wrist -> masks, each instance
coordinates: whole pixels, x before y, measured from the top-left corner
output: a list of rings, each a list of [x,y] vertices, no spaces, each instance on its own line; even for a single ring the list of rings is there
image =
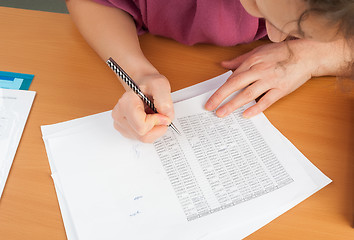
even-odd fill
[[[321,42],[304,39],[296,40],[294,41],[299,41],[296,47],[300,53],[300,60],[304,61],[304,65],[308,67],[312,77],[325,76],[340,76],[345,75],[349,72],[348,65],[351,61],[351,52],[347,43],[344,39],[342,39],[330,42]]]
[[[125,59],[116,58],[112,57],[118,64],[130,77],[138,86],[145,84],[141,81],[146,78],[144,76],[152,75],[156,75],[160,73],[157,70],[147,59],[137,58],[131,56],[128,58],[123,58]],[[125,83],[123,83],[121,78],[117,76],[117,77],[121,82],[126,91],[131,90]]]
[[[134,60],[130,63],[131,65],[132,66],[130,75],[139,86],[140,79],[142,79],[145,77],[143,76],[154,75],[160,74],[158,70],[146,59],[142,60]]]

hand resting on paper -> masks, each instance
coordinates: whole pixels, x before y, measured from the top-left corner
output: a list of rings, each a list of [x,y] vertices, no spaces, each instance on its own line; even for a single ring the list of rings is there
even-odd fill
[[[326,42],[314,41],[306,39],[299,39],[282,42],[268,44],[259,47],[232,60],[222,62],[222,65],[226,68],[234,70],[234,72],[225,83],[210,98],[204,107],[208,110],[215,110],[220,104],[225,99],[234,92],[244,88],[243,91],[216,111],[217,116],[221,117],[225,117],[236,109],[263,95],[258,102],[243,113],[244,117],[251,117],[256,115],[263,111],[278,100],[283,97],[294,91],[312,77],[328,75],[336,76],[345,76],[351,73],[346,66],[350,61],[350,52],[347,43],[342,39]],[[332,58],[327,58],[329,53]]]
[[[167,79],[163,75],[157,74],[148,74],[150,75],[145,75],[135,80],[142,92],[152,99],[156,108],[159,113],[157,114],[152,112],[150,108],[144,105],[143,101],[130,89],[125,92],[119,100],[112,112],[112,116],[114,121],[114,126],[123,136],[149,143],[154,141],[165,133],[174,116],[174,111],[170,93],[170,85]]]
[[[243,89],[240,93],[216,111],[217,116],[222,117],[226,116],[238,108],[246,104],[264,94],[255,105],[249,108],[243,113],[245,117],[251,117],[258,114],[263,111],[278,100],[295,90],[304,83],[311,78],[314,67],[310,57],[306,56],[307,52],[309,51],[307,47],[302,48],[298,45],[304,45],[299,39],[294,41],[275,43],[261,46],[251,51],[232,60],[222,62],[222,66],[234,71],[225,84],[218,89],[210,98],[204,107],[208,110],[213,110],[217,108],[221,102],[234,92]]]

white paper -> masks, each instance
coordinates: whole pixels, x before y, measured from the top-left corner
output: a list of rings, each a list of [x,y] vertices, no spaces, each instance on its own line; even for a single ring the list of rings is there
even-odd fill
[[[171,143],[179,139],[179,144],[183,145],[184,162],[174,161],[173,169],[180,168],[179,173],[189,173],[184,175],[186,180],[184,186],[193,186],[185,198],[186,193],[176,194],[178,190],[171,173],[169,161],[162,163],[153,145],[125,139],[113,129],[110,111],[84,118],[49,126],[41,127],[65,225],[69,239],[203,239],[241,239],[267,223],[327,184],[329,180],[313,166],[270,124],[263,114],[249,120],[237,119],[252,125],[251,130],[258,132],[270,148],[276,159],[277,167],[282,166],[286,175],[284,179],[291,179],[277,189],[230,204],[225,198],[229,193],[215,190],[220,186],[214,184],[214,190],[207,182],[190,147],[199,142],[191,138],[189,148],[188,141],[170,131],[165,136],[165,145],[175,148]],[[176,119],[174,123],[179,129],[183,129],[178,119],[198,114],[208,114],[203,108],[204,104],[210,93],[175,104]],[[216,194],[226,201],[217,205]],[[193,197],[196,197],[193,208],[190,202]],[[209,201],[197,201],[201,196]],[[199,189],[203,194],[192,195]],[[221,82],[227,79],[226,73]],[[209,212],[204,210],[208,204]],[[193,214],[199,210],[201,214]],[[203,88],[208,89],[206,84]],[[193,177],[189,176],[192,171]]]
[[[23,130],[35,96],[35,92],[31,91],[13,90],[0,88],[0,197],[1,197],[9,172],[21,138]]]

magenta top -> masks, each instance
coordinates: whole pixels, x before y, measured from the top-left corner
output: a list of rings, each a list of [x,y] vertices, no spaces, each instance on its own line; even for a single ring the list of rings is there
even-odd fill
[[[142,34],[146,32],[174,39],[184,44],[191,45],[198,43],[209,43],[224,46],[231,46],[242,43],[248,43],[263,37],[266,35],[265,25],[263,20],[250,16],[244,9],[239,0],[93,0],[107,6],[119,8],[127,12],[134,18],[137,28],[138,34]]]

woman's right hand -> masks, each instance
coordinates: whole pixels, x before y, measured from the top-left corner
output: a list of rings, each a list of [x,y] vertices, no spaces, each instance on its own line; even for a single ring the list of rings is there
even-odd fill
[[[161,114],[152,114],[149,110],[145,108],[143,101],[131,90],[122,82],[127,92],[120,98],[112,113],[115,128],[125,136],[129,138],[133,138],[145,142],[152,142],[164,134],[173,118],[174,114],[172,102],[170,94],[170,86],[168,80],[157,71],[145,57],[141,49],[134,20],[130,14],[118,8],[114,8],[99,4],[93,1],[79,0],[67,1],[67,6],[72,17],[80,32],[90,45],[99,55],[106,62],[109,56],[118,61],[119,65],[134,79],[143,93],[152,99],[157,110]]]
[[[163,135],[174,117],[174,111],[171,96],[171,90],[169,82],[163,75],[156,73],[148,75],[145,75],[136,80],[136,83],[144,94],[151,100],[152,100],[158,113],[154,113],[139,97],[134,91],[129,89],[122,95],[112,112],[112,116],[114,121],[114,127],[125,137],[133,139],[137,139],[143,142],[151,143]]]

